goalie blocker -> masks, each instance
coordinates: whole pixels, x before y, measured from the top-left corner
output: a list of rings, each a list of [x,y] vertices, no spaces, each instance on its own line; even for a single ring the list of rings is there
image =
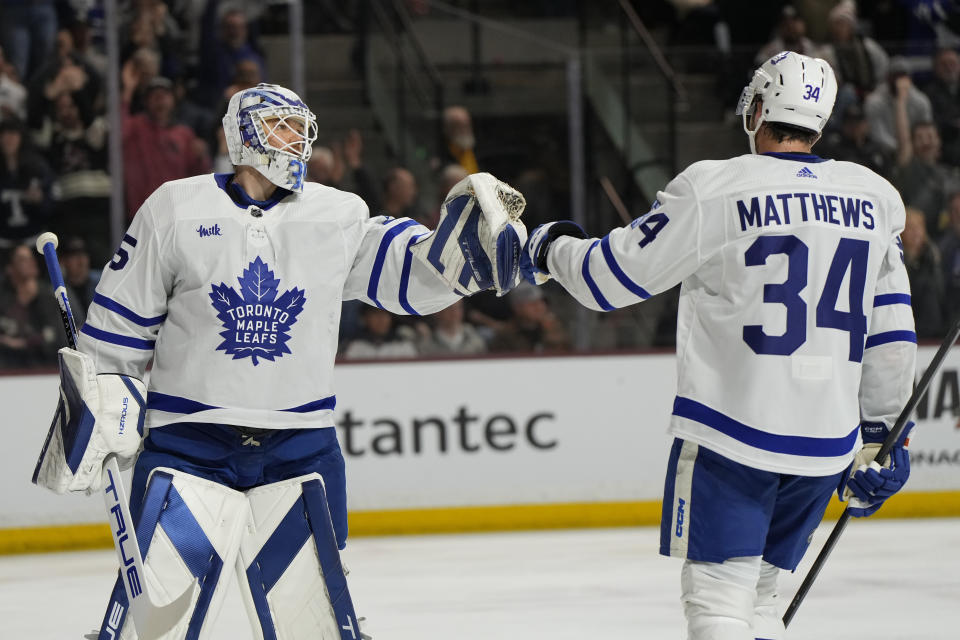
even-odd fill
[[[424,236],[412,249],[413,253],[456,292],[465,296],[493,288],[502,296],[519,282],[521,250],[527,238],[527,230],[519,218],[525,207],[525,200],[520,192],[488,173],[470,174],[452,188],[442,206],[440,219],[435,230]]]

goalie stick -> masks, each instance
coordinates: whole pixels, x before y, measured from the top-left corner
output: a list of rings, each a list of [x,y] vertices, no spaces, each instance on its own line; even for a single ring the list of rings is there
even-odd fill
[[[189,608],[199,587],[196,580],[179,596],[167,605],[157,605],[148,591],[143,561],[120,472],[119,465],[114,455],[107,455],[103,465],[105,483],[103,490],[113,542],[120,562],[121,577],[128,598],[130,615],[140,640],[157,640],[181,620]],[[63,323],[68,345],[71,349],[76,349],[76,327],[56,252],[58,241],[56,234],[47,231],[39,236],[36,243],[37,249],[44,257]]]
[[[885,463],[890,451],[900,437],[911,415],[924,395],[934,375],[940,367],[948,352],[960,334],[960,318],[952,327],[929,365],[925,371],[890,432],[875,456],[875,460],[881,465]],[[836,544],[850,519],[849,512],[845,509],[835,526],[787,609],[782,619],[785,628],[789,625]]]

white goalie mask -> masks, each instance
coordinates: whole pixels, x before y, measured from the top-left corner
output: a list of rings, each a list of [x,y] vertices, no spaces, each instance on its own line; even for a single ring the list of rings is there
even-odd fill
[[[302,191],[307,162],[312,152],[312,144],[317,138],[316,116],[311,112],[297,94],[279,85],[261,83],[255,87],[239,91],[231,97],[223,122],[226,144],[232,165],[252,166],[274,185],[297,192]],[[280,136],[289,136],[289,130],[297,133],[286,141]]]
[[[743,89],[735,114],[742,116],[744,129],[749,138],[751,152],[756,154],[755,135],[763,122],[780,123],[791,125],[816,133],[821,133],[832,112],[838,90],[835,74],[829,64],[824,59],[814,58],[793,52],[781,52],[771,58],[756,70],[750,83]],[[755,105],[758,100],[762,102],[762,113],[754,120]]]

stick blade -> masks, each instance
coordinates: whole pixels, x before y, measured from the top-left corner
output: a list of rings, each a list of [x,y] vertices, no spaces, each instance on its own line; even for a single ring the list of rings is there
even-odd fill
[[[150,602],[148,597],[137,597],[131,605],[130,611],[139,640],[159,640],[182,620],[197,596],[199,591],[199,584],[195,578],[191,585],[179,596],[167,605],[157,606]]]

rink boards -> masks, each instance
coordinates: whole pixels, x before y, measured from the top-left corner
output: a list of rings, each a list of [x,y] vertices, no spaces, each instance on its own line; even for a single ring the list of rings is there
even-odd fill
[[[347,464],[351,535],[654,524],[659,520],[659,502],[670,439],[665,432],[675,391],[675,359],[673,355],[625,354],[616,355],[341,364],[336,372],[338,434]],[[4,444],[0,449],[0,552],[71,548],[110,545],[99,497],[55,496],[28,483],[54,407],[58,380],[52,375],[0,377],[0,398],[5,414]],[[918,428],[913,439],[913,473],[907,490],[879,511],[887,517],[960,515],[960,351],[952,351],[917,412]],[[935,348],[921,348],[918,375],[932,358]]]

